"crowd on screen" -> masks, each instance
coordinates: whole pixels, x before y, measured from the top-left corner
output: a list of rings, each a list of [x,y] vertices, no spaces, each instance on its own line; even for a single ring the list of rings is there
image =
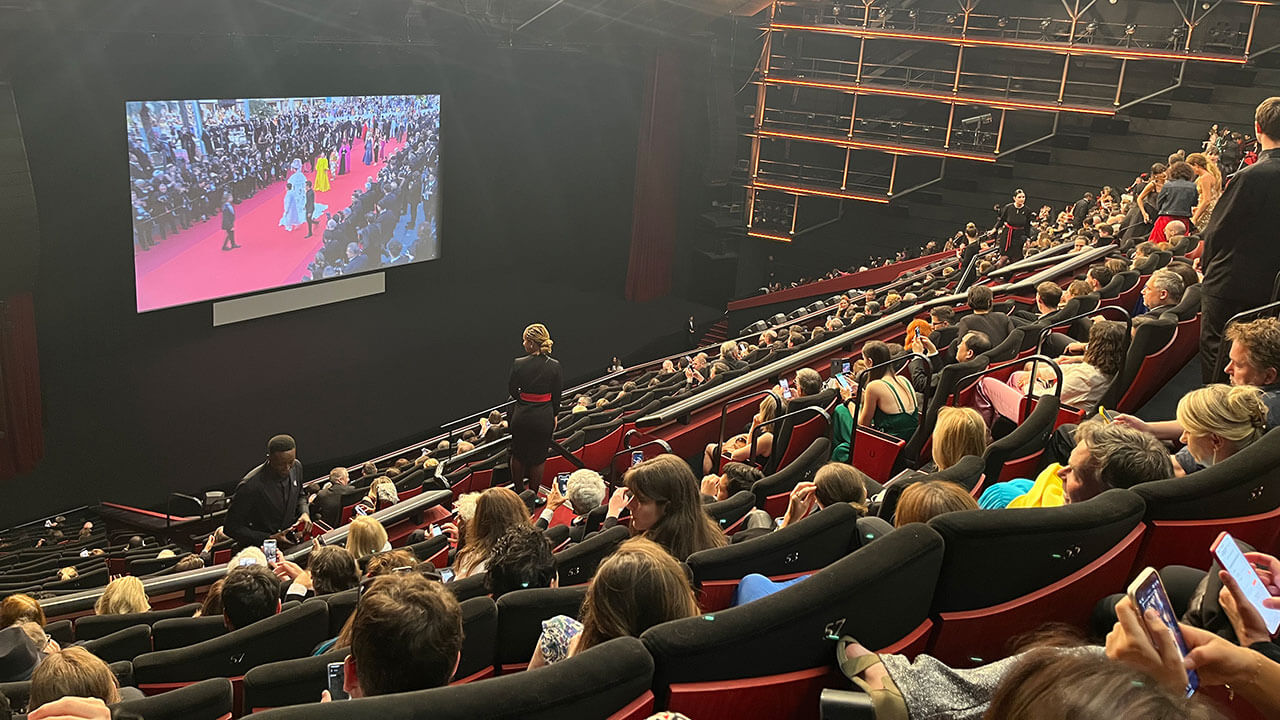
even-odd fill
[[[154,243],[216,215],[227,192],[237,204],[287,177],[293,160],[301,160],[306,173],[315,173],[317,160],[324,158],[333,177],[352,173],[381,159],[383,145],[390,141],[402,143],[409,138],[430,138],[433,145],[438,138],[439,103],[415,96],[346,97],[330,101],[300,102],[290,108],[288,101],[276,101],[274,114],[246,118],[242,104],[210,109],[204,104],[184,101],[188,116],[164,103],[147,104],[129,115],[129,148],[135,240],[141,250],[148,250]],[[190,112],[201,112],[203,135],[197,136]],[[145,127],[140,115],[145,108],[151,132],[144,143]],[[356,140],[363,140],[367,153],[357,156]]]
[[[1041,282],[1032,307],[999,308],[992,288],[978,280],[957,306],[931,307],[929,320],[912,318],[900,342],[867,341],[851,360],[846,383],[803,366],[766,393],[742,433],[683,457],[668,453],[634,461],[613,487],[596,470],[580,469],[544,489],[497,486],[459,496],[438,530],[447,538],[453,583],[480,580],[490,596],[556,585],[556,561],[546,528],[567,524],[575,542],[624,524],[630,537],[600,563],[578,615],[545,619],[528,667],[536,673],[618,636],[637,636],[657,624],[702,615],[684,563],[694,553],[754,541],[838,505],[861,517],[899,527],[960,510],[1005,513],[1086,503],[1109,490],[1196,474],[1248,450],[1280,421],[1280,318],[1265,317],[1226,326],[1226,382],[1208,382],[1185,393],[1171,419],[1102,413],[1097,403],[1118,375],[1129,339],[1121,322],[1093,320],[1083,341],[1055,331],[1041,346],[1062,372],[1045,375],[1033,364],[1014,373],[1005,389],[984,379],[971,405],[941,408],[929,437],[931,462],[883,485],[849,462],[851,436],[860,425],[900,439],[913,438],[925,403],[949,366],[980,361],[1022,328],[1052,327],[1072,301],[1099,294],[1121,275],[1147,275],[1131,331],[1174,313],[1203,277],[1197,258],[1213,256],[1222,215],[1211,225],[1206,244],[1193,234],[1223,190],[1213,168],[1190,158],[1173,157],[1122,193],[1106,187],[1058,213],[1042,206],[1018,255],[1114,244],[1115,250],[1066,283]],[[1265,599],[1253,600],[1229,574],[1170,568],[1169,594],[1186,647],[1185,655],[1161,620],[1120,594],[1100,601],[1094,611],[1096,644],[1061,629],[1032,638],[1009,657],[971,669],[951,668],[934,659],[873,652],[852,638],[841,639],[841,672],[871,694],[880,717],[1041,718],[1218,718],[1218,711],[1198,694],[1187,698],[1187,669],[1197,670],[1202,686],[1224,685],[1267,717],[1280,716],[1280,652],[1261,610],[1280,610],[1280,559],[1267,552],[1247,552]],[[347,625],[315,652],[346,648],[341,689],[356,698],[443,686],[451,680],[463,649],[463,621],[456,588],[411,549],[430,538],[424,527],[396,549],[375,513],[415,487],[449,488],[443,467],[512,433],[497,411],[419,456],[332,470],[322,484],[303,484],[294,438],[276,435],[267,445],[267,460],[245,479],[274,471],[284,480],[285,531],[257,531],[214,583],[196,614],[221,617],[228,630],[249,628],[279,613],[283,602],[362,588]],[[575,394],[556,420],[561,427],[657,397],[679,397],[847,329],[953,291],[953,273],[922,274],[901,292],[842,296],[820,326],[766,330],[750,343],[726,342],[719,347]],[[18,593],[0,602],[1,682],[31,678],[31,717],[110,717],[107,706],[126,696],[105,663],[78,647],[62,648],[46,635],[41,593]],[[931,477],[983,452],[1009,421],[999,397],[1005,392],[1059,393],[1064,402],[1083,411],[1083,422],[1058,427],[1044,450],[1053,461],[1035,477],[992,483],[976,498],[962,485]],[[792,489],[782,518],[755,509],[731,538],[703,508],[751,488],[771,465],[775,417],[832,401],[832,459]],[[5,538],[4,552],[48,546],[82,549],[88,558],[117,551],[93,525],[57,521]],[[344,546],[315,546],[305,567],[259,550],[258,540],[295,543],[288,533],[316,522],[337,525],[348,507],[355,508]],[[93,611],[101,615],[147,612],[151,607],[141,580],[127,575],[107,583]],[[988,246],[997,251],[980,275],[1008,262],[1011,235],[969,224],[952,242],[960,255]],[[132,536],[124,548],[140,555],[170,553],[177,568],[203,568],[229,540],[215,531],[200,552],[179,555]],[[749,604],[807,579],[743,578],[735,602]],[[1258,109],[1268,148],[1280,144],[1280,97]],[[1218,600],[1216,613],[1192,611],[1193,599],[1209,593]],[[227,516],[226,535],[244,537],[234,509]],[[1136,211],[1148,227],[1146,234],[1125,232]],[[1230,190],[1219,213],[1241,212]],[[885,364],[896,357],[909,364],[901,376]],[[1249,211],[1280,213],[1280,208],[1260,206]]]

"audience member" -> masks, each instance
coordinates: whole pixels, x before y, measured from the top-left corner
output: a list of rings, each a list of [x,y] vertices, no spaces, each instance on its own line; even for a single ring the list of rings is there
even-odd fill
[[[329,482],[315,495],[310,504],[312,518],[322,520],[330,527],[336,527],[341,524],[343,506],[354,504],[356,496],[361,495],[361,488],[353,486],[350,482],[349,474],[345,467],[336,467],[329,472]]]
[[[907,379],[897,375],[894,364],[889,364],[891,357],[889,346],[883,342],[873,341],[865,344],[862,349],[863,360],[868,368],[878,368],[871,371],[870,379],[862,389],[862,403],[857,420],[858,425],[870,427],[899,439],[909,440],[916,431],[919,421],[915,389]]]
[[[934,517],[948,512],[979,509],[970,492],[956,483],[938,480],[928,480],[914,483],[903,490],[896,507],[894,522],[895,528],[914,522],[927,522]]]
[[[513,525],[496,540],[490,553],[485,576],[485,586],[491,596],[496,599],[507,592],[523,589],[551,587],[556,577],[556,565],[550,542],[541,530],[529,525]]]
[[[29,707],[36,708],[66,696],[98,698],[109,705],[121,701],[119,684],[108,665],[83,647],[69,647],[49,655],[35,669],[31,677]]]
[[[940,408],[932,435],[931,450],[933,468],[926,467],[922,469],[928,472],[945,470],[955,465],[962,458],[970,455],[981,456],[985,453],[989,438],[988,429],[981,415],[971,408],[945,406]]]
[[[744,463],[736,462],[723,463],[720,475],[710,474],[704,477],[701,484],[701,491],[705,499],[709,501],[723,501],[742,491],[749,491],[754,483],[765,476],[760,469]]]
[[[871,480],[866,474],[851,465],[837,462],[829,462],[818,469],[813,480],[798,483],[791,493],[786,513],[778,522],[779,529],[804,518],[816,510],[820,510],[838,503],[847,503],[853,506],[860,517],[867,514],[867,488]]]
[[[303,468],[297,457],[296,443],[290,435],[278,435],[271,438],[267,446],[267,459],[244,476],[238,485],[228,507],[225,522],[225,532],[242,546],[258,546],[267,538],[288,530],[298,522],[308,528],[311,522],[305,493],[303,489]]]
[[[774,394],[769,394],[762,399],[747,431],[726,440],[720,448],[724,460],[735,462],[748,462],[761,464],[771,456],[775,425],[771,421],[777,416],[778,404]],[[703,468],[704,474],[710,474],[716,467],[717,443],[710,443],[704,449]]]
[[[544,508],[534,525],[540,530],[545,530],[551,523],[554,513],[559,507],[567,505],[574,515],[570,523],[571,533],[570,538],[575,542],[580,541],[585,533],[585,522],[587,515],[603,504],[607,498],[607,489],[603,479],[597,472],[584,468],[573,472],[566,481],[566,493],[562,496],[557,485],[553,483]]]
[[[345,547],[347,552],[354,558],[359,560],[375,553],[384,552],[391,549],[386,530],[378,520],[371,516],[360,516],[353,519],[348,529],[348,534]]]
[[[133,576],[122,576],[108,583],[94,605],[94,612],[98,615],[108,615],[127,614],[147,612],[151,610],[146,591],[141,580]]]
[[[394,573],[376,578],[361,597],[352,616],[350,636],[350,653],[345,661],[344,689],[351,698],[369,697],[445,686],[452,677],[459,662],[463,638],[462,615],[458,601],[444,586],[417,573]],[[326,690],[323,699],[330,699]]]
[[[968,289],[967,302],[973,313],[962,318],[958,324],[958,335],[962,336],[971,331],[982,332],[994,346],[998,345],[1013,331],[1013,325],[1009,317],[1004,312],[992,312],[993,295],[989,286],[975,285]]]
[[[530,670],[560,661],[614,638],[626,636],[639,637],[647,628],[672,620],[696,616],[700,612],[688,577],[680,564],[659,545],[644,538],[634,538],[627,541],[601,563],[587,590],[581,613],[581,621],[561,615],[543,622],[543,629],[529,666]]]
[[[1097,405],[1123,366],[1128,344],[1123,324],[1114,321],[1098,320],[1090,326],[1088,342],[1083,344],[1084,356],[1062,356],[1057,359],[1063,379],[1059,397],[1062,403],[1091,412]],[[1031,374],[1033,365],[1036,373],[1035,394],[1052,392],[1058,376],[1044,363],[1028,363],[1027,369],[1013,374],[1010,384],[1021,393],[1026,393],[1032,381]],[[1067,349],[1073,349],[1081,344],[1071,344]]]
[[[17,682],[29,680],[33,672],[42,659],[38,650],[21,626],[14,625],[0,630],[0,683]]]
[[[229,631],[246,627],[255,622],[277,614],[281,607],[281,582],[268,568],[254,565],[233,568],[224,579],[221,592],[223,622]]]
[[[1260,439],[1266,430],[1268,410],[1262,399],[1262,393],[1254,386],[1214,384],[1190,392],[1180,399],[1176,410],[1177,424],[1183,429],[1179,439],[1186,447],[1175,456],[1175,473],[1180,476],[1221,462]]]
[[[495,544],[511,527],[519,525],[530,525],[528,509],[518,495],[510,489],[498,487],[484,490],[477,499],[473,518],[467,521],[453,565],[456,575],[459,579],[483,572],[487,569],[487,564]]]
[[[0,601],[0,630],[15,624],[28,621],[37,623],[43,627],[46,623],[46,617],[39,601],[27,594],[12,594]]]
[[[307,569],[303,570],[295,563],[282,559],[275,564],[274,570],[276,575],[290,584],[286,592],[286,597],[293,598],[307,597],[312,595],[321,596],[354,588],[360,583],[360,572],[356,560],[346,549],[335,546],[320,546],[313,549],[308,558]]]
[[[632,466],[623,477],[623,487],[618,488],[610,499],[605,524],[606,528],[614,525],[624,507],[631,511],[630,529],[633,535],[640,535],[656,542],[681,561],[697,551],[725,545],[727,541],[717,524],[704,511],[699,492],[699,482],[685,462],[675,455],[663,454]]]

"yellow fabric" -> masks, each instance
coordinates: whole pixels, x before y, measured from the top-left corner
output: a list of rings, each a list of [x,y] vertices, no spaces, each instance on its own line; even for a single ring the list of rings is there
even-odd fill
[[[1052,463],[1042,471],[1029,492],[1012,500],[1007,507],[1012,508],[1057,507],[1065,504],[1064,500],[1063,483],[1058,474],[1062,466],[1057,463]]]
[[[314,190],[317,192],[324,192],[330,190],[329,169],[329,162],[327,156],[320,156],[315,162],[315,175]]]

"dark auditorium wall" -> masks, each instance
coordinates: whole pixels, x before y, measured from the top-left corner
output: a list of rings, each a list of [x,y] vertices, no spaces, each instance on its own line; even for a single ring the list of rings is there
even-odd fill
[[[621,55],[509,50],[394,55],[368,47],[300,44],[278,55],[256,43],[214,62],[179,39],[99,43],[78,36],[40,39],[12,73],[38,200],[43,238],[36,296],[47,430],[47,458],[35,473],[7,484],[0,522],[10,522],[100,499],[155,505],[169,492],[230,484],[261,459],[267,437],[281,431],[295,434],[309,475],[323,474],[334,461],[357,461],[364,450],[398,447],[440,423],[505,400],[505,378],[525,324],[541,320],[550,326],[569,379],[597,373],[609,358],[650,342],[658,328],[678,328],[688,307],[675,305],[632,306],[621,301],[630,229],[643,63]],[[387,273],[387,294],[214,329],[209,302],[142,315],[135,314],[123,112],[125,99],[381,94],[442,92],[443,258]]]

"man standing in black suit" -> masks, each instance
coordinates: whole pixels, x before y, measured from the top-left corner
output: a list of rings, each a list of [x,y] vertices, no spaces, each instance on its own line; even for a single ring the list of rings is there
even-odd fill
[[[312,237],[314,224],[315,204],[315,193],[312,181],[308,180],[306,185],[305,215],[308,228],[308,234],[304,237],[308,238]]]
[[[1205,383],[1223,382],[1224,368],[1216,363],[1226,323],[1236,313],[1268,303],[1280,264],[1275,245],[1276,230],[1280,225],[1280,153],[1280,97],[1269,97],[1258,106],[1255,113],[1255,129],[1260,152],[1256,163],[1237,173],[1229,182],[1219,199],[1208,228],[1204,231],[1204,249],[1200,261],[1204,272],[1202,286],[1201,360],[1202,378]]]
[[[224,251],[241,247],[235,241],[234,233],[235,215],[235,211],[231,192],[225,192],[223,196],[223,201],[221,223],[222,228],[226,233],[222,249]]]
[[[301,520],[306,529],[311,525],[306,496],[302,489],[303,479],[302,464],[297,460],[296,443],[290,435],[276,435],[269,440],[267,460],[249,472],[238,484],[227,511],[224,524],[224,532],[242,546],[259,546],[266,539],[288,530]]]

